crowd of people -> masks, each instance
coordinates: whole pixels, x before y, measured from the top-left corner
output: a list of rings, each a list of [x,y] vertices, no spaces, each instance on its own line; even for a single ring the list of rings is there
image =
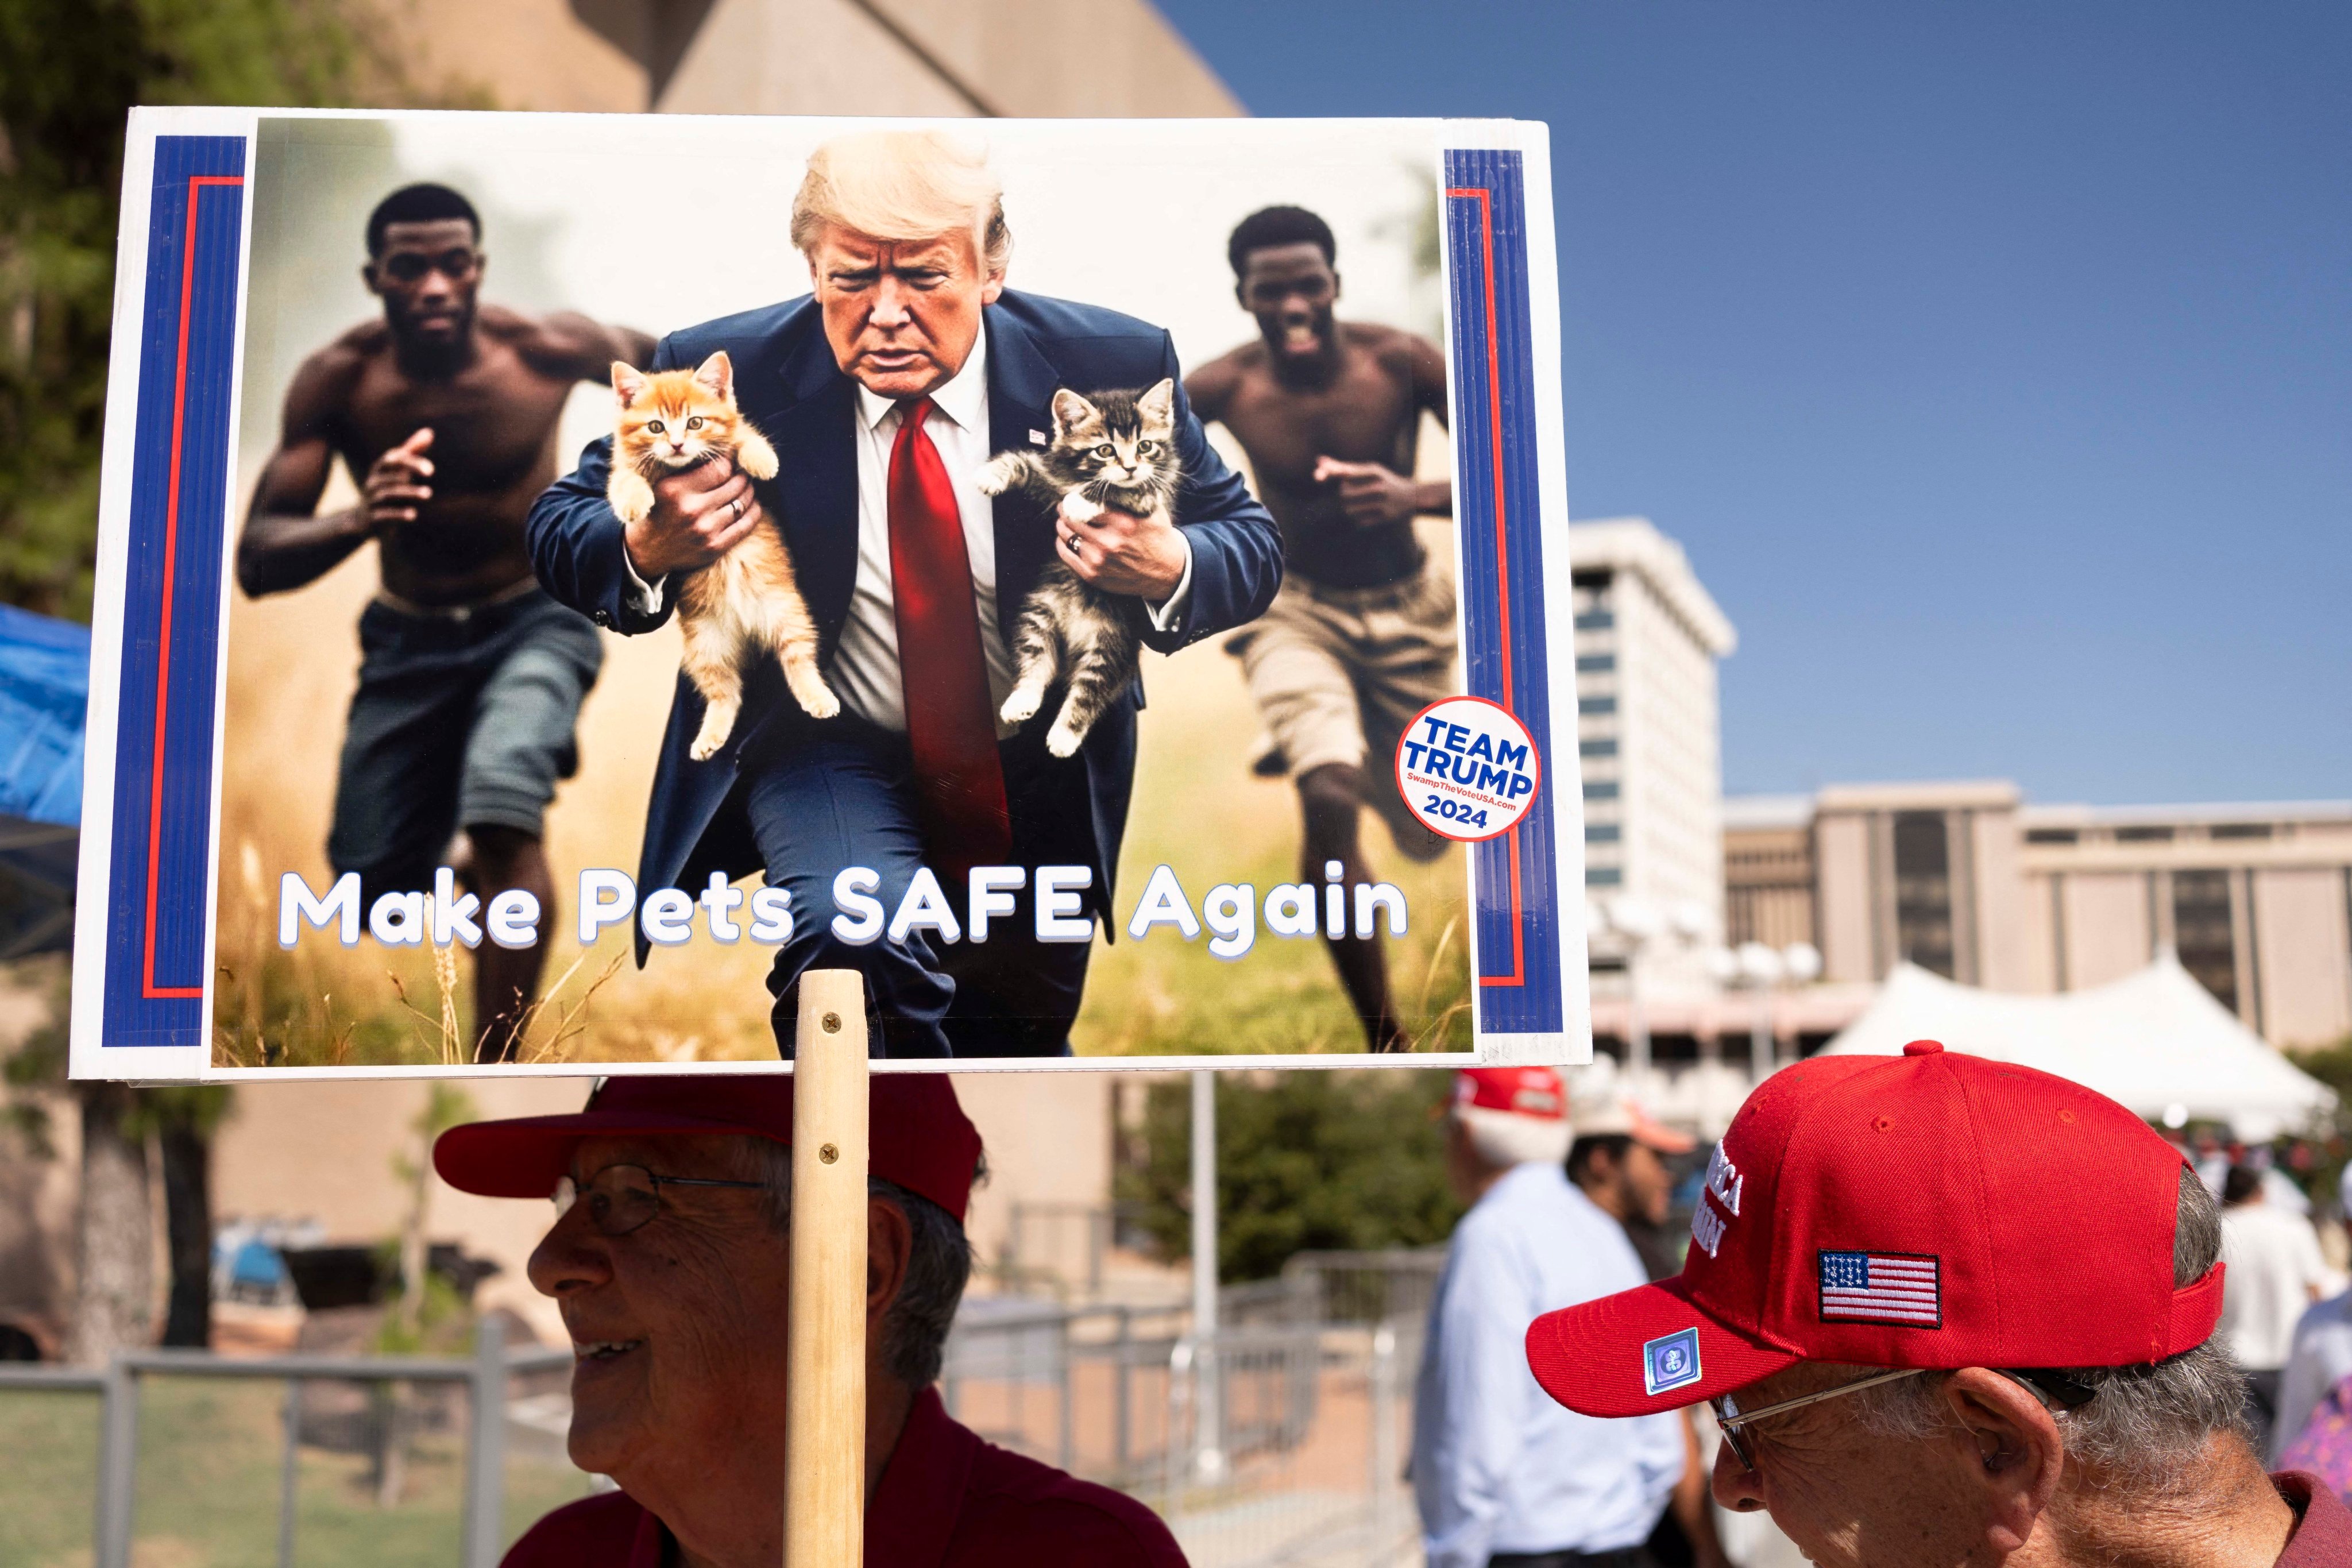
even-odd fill
[[[1916,1042],[1900,1058],[1819,1058],[1777,1075],[1751,1097],[1702,1167],[1686,1239],[1666,1238],[1672,1162],[1692,1146],[1647,1117],[1605,1060],[1570,1080],[1544,1068],[1462,1073],[1449,1114],[1449,1167],[1470,1210],[1456,1231],[1432,1313],[1416,1410],[1412,1472],[1432,1568],[1669,1568],[1726,1562],[1706,1497],[1730,1512],[1765,1512],[1814,1565],[2009,1563],[2352,1564],[2352,1293],[2337,1294],[2298,1187],[2252,1157],[2200,1163],[2126,1109],[2063,1079]],[[1699,1405],[1713,1408],[1714,1458],[1703,1468]]]
[[[1706,1156],[1680,1259],[1660,1233],[1690,1141],[1654,1122],[1605,1067],[1570,1082],[1551,1068],[1481,1068],[1458,1074],[1446,1121],[1448,1173],[1467,1205],[1433,1300],[1415,1400],[1411,1471],[1431,1568],[1661,1568],[1727,1563],[1711,1510],[1766,1513],[1817,1568],[2047,1568],[2147,1563],[2190,1568],[2352,1565],[2352,1295],[2316,1300],[2324,1268],[2307,1220],[2273,1203],[2252,1163],[2233,1165],[2216,1197],[2183,1151],[2124,1108],[2067,1079],[1916,1041],[1899,1058],[1817,1057],[1768,1079]],[[530,1279],[558,1302],[575,1344],[572,1456],[621,1489],[557,1510],[525,1534],[507,1561],[700,1568],[775,1562],[782,1526],[792,1084],[787,1078],[616,1079],[576,1114],[471,1124],[442,1135],[435,1164],[460,1190],[556,1202]],[[877,1077],[867,1245],[867,1563],[1181,1564],[1181,1548],[1143,1504],[987,1443],[949,1417],[933,1385],[971,1262],[963,1211],[985,1156],[945,1077]]]

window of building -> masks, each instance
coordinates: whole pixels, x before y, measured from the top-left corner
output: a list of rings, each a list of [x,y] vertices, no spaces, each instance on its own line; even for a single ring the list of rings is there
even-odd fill
[[[1576,657],[1575,667],[1579,673],[1612,673],[1616,668],[1616,657],[1613,653],[1581,654]]]
[[[2221,869],[2178,871],[2171,877],[2175,950],[2181,965],[2226,1007],[2237,1011],[2236,968],[2229,873]]]
[[[1612,887],[1622,885],[1623,877],[1622,868],[1618,867],[1587,866],[1584,879],[1589,887]]]
[[[1948,836],[1944,816],[1932,812],[1896,812],[1893,823],[1897,947],[1902,958],[1948,978],[1956,977],[1956,963]]]
[[[2164,842],[2173,840],[2176,829],[2168,826],[2118,826],[2114,832],[2116,842]]]
[[[1581,715],[1608,715],[1616,713],[1618,706],[1617,697],[1612,695],[1579,698],[1578,710]]]
[[[1588,823],[1584,829],[1585,841],[1589,843],[1616,843],[1622,839],[1622,826],[1614,823]]]
[[[1574,629],[1580,631],[1598,631],[1613,629],[1614,624],[1613,613],[1604,606],[1577,614],[1574,617]]]
[[[1614,800],[1620,797],[1621,788],[1618,781],[1595,781],[1584,783],[1582,786],[1583,798],[1587,800]]]
[[[2210,830],[2210,837],[2217,840],[2232,839],[2263,839],[2273,837],[2274,829],[2273,825],[2269,823],[2215,824]]]
[[[2026,830],[2025,843],[2036,845],[2071,845],[2078,843],[2080,835],[2076,828],[2037,828]]]
[[[1612,757],[1618,754],[1618,742],[1614,738],[1580,741],[1580,755],[1585,757]]]

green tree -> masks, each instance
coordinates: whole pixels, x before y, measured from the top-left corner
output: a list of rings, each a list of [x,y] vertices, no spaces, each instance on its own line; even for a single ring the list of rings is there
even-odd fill
[[[427,102],[359,0],[0,0],[0,601],[87,622],[91,611],[99,472],[114,281],[113,269],[127,113],[135,105],[320,106]],[[76,1085],[83,1137],[77,1298],[68,1338],[77,1358],[94,1362],[149,1336],[147,1140],[153,1133],[163,1157],[175,1278],[171,1331],[182,1340],[208,1333],[208,1296],[198,1298],[210,1245],[208,1140],[226,1102],[220,1090],[142,1094],[121,1085]],[[58,1026],[34,1038],[9,1066],[9,1079],[22,1087],[63,1079],[62,1006]]]
[[[1220,1278],[1229,1282],[1273,1277],[1298,1251],[1423,1246],[1444,1241],[1462,1211],[1446,1185],[1441,1110],[1451,1077],[1442,1072],[1299,1072],[1263,1075],[1220,1073],[1216,1080]],[[1190,1257],[1190,1089],[1181,1081],[1151,1087],[1141,1130],[1116,1178],[1119,1198],[1140,1205],[1140,1222],[1163,1258]]]
[[[71,1085],[80,1121],[82,1216],[77,1238],[77,1295],[71,1316],[68,1350],[77,1359],[102,1361],[112,1350],[151,1339],[152,1216],[149,1205],[150,1143],[161,1160],[170,1276],[167,1315],[161,1338],[165,1345],[198,1347],[209,1344],[211,1252],[210,1154],[212,1136],[230,1109],[230,1089],[222,1086],[184,1086],[138,1090],[119,1083]],[[54,1157],[49,1114],[55,1100],[68,1091],[67,979],[62,962],[44,961],[55,968],[47,1022],[32,1033],[0,1068],[0,1079],[9,1089],[8,1120],[37,1158]]]
[[[399,66],[372,14],[332,0],[0,0],[0,601],[85,622],[90,614],[100,437],[103,421],[123,142],[128,111],[135,105],[237,104],[287,106],[419,102],[427,98]]]

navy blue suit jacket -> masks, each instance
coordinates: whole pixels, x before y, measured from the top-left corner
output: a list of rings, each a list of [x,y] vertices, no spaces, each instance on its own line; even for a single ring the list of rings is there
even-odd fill
[[[1165,632],[1151,626],[1139,602],[1131,609],[1147,645],[1166,654],[1254,620],[1270,605],[1283,577],[1281,537],[1271,517],[1209,445],[1182,392],[1180,365],[1166,331],[1106,309],[1008,290],[984,310],[992,451],[1033,445],[1032,431],[1051,432],[1050,398],[1055,390],[1143,389],[1165,377],[1177,377],[1177,438],[1184,476],[1174,512],[1192,551],[1189,602]],[[827,658],[845,621],[855,579],[858,538],[855,383],[838,370],[813,299],[805,297],[679,331],[660,342],[651,369],[692,367],[720,348],[731,356],[739,407],[772,442],[781,461],[777,479],[756,487],[763,510],[780,523]],[[640,888],[698,887],[714,868],[740,878],[761,864],[733,786],[745,747],[789,743],[793,730],[816,724],[791,700],[772,660],[760,660],[750,670],[743,715],[725,749],[701,763],[688,755],[704,706],[698,691],[680,675],[651,797],[638,876]],[[540,582],[552,596],[625,635],[650,631],[668,617],[673,590],[657,616],[642,615],[630,604],[622,526],[605,500],[611,438],[590,445],[576,469],[541,494],[528,518],[527,540]],[[1129,807],[1140,690],[1133,689],[1093,726],[1077,757],[1059,766],[1083,767],[1099,909],[1105,910]],[[994,501],[999,626],[1009,628],[1054,548],[1050,510],[1016,495]]]

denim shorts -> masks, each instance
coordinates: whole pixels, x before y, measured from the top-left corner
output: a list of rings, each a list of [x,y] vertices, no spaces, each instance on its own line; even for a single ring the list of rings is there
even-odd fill
[[[575,718],[603,663],[599,634],[586,618],[539,591],[460,615],[413,615],[377,600],[362,614],[359,628],[362,662],[341,756],[329,858],[338,873],[357,870],[370,900],[380,891],[427,889],[458,827],[503,826],[536,837],[557,783],[578,769]]]

